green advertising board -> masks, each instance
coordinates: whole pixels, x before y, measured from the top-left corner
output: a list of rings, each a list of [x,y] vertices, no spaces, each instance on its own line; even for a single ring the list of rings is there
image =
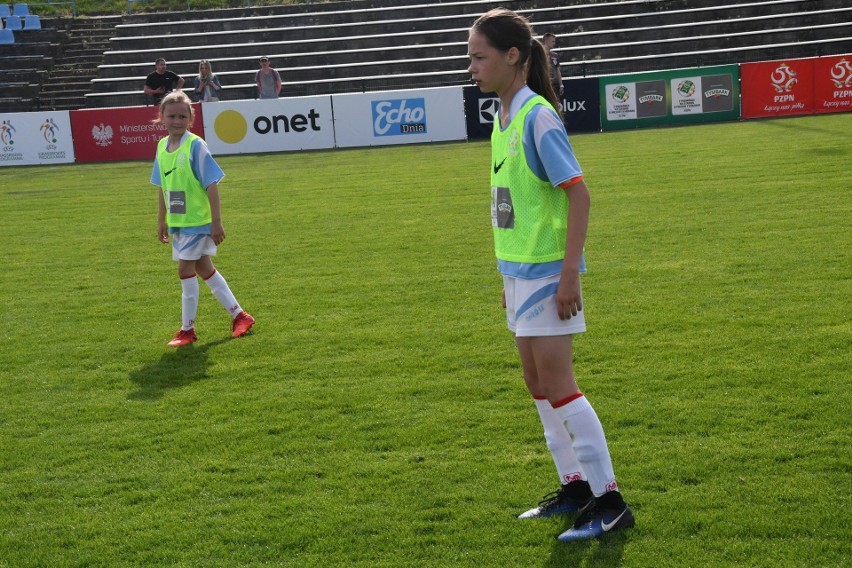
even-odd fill
[[[609,130],[735,120],[740,118],[740,86],[739,66],[735,65],[719,66],[665,71],[600,78],[600,108],[602,130]]]

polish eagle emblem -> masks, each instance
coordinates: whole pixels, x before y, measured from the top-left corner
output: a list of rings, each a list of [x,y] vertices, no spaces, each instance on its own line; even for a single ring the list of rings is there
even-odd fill
[[[92,135],[95,142],[98,146],[105,147],[110,145],[113,137],[113,130],[111,126],[100,123],[100,125],[95,125],[92,130]]]

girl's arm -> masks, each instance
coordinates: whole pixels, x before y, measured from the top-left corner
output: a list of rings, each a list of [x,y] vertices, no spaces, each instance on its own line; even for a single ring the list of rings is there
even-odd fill
[[[225,232],[222,224],[221,217],[220,201],[217,181],[206,187],[211,209],[212,225],[212,237],[217,247],[225,238]]]
[[[162,189],[158,193],[158,239],[164,243],[168,243],[169,239],[168,234],[168,228],[166,222],[166,210],[165,199]]]
[[[583,180],[564,188],[569,203],[568,224],[565,255],[560,281],[556,296],[557,308],[560,319],[569,319],[582,309],[581,292],[579,272],[588,225],[590,206],[590,197],[588,189]]]

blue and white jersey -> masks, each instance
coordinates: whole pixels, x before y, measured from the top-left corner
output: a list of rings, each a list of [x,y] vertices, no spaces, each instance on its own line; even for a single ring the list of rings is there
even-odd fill
[[[556,111],[546,106],[537,105],[527,115],[524,127],[524,137],[522,141],[527,162],[530,169],[540,179],[549,181],[554,187],[566,182],[582,176],[582,171],[573,151],[563,123]],[[498,268],[501,274],[524,279],[536,279],[561,274],[562,260],[537,264],[498,261]],[[513,119],[528,100],[537,95],[527,86],[523,86],[514,96],[510,106],[509,123]],[[580,263],[580,273],[586,273],[585,257]],[[495,121],[495,127],[500,128],[499,121]]]
[[[190,165],[194,175],[205,189],[214,183],[220,182],[225,176],[224,172],[213,157],[205,141],[198,137],[192,142],[190,152]],[[180,233],[185,234],[212,234],[211,224],[201,226],[195,227],[169,227],[170,234]],[[161,189],[161,175],[158,160],[155,156],[150,182]],[[186,131],[181,140],[181,144],[185,141],[190,132]]]

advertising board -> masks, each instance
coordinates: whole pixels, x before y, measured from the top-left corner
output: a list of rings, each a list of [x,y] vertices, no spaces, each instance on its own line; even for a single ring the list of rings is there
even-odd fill
[[[739,119],[740,110],[739,68],[735,65],[665,71],[601,78],[599,88],[601,124],[603,130],[608,130],[679,124],[711,122]]]
[[[742,118],[756,118],[810,114],[814,113],[813,83],[814,59],[795,59],[741,64],[742,90]]]
[[[317,96],[223,102],[202,103],[203,109],[205,138],[213,154],[219,155],[325,149],[334,148],[334,126],[330,96]]]
[[[47,111],[43,112],[17,113],[0,113],[0,166],[34,165],[45,164],[72,163],[75,159],[72,132],[68,111]]]
[[[129,160],[154,160],[158,141],[168,134],[164,126],[156,122],[158,115],[158,108],[154,106],[139,106],[77,110],[70,113],[75,154],[78,162],[95,162]],[[196,116],[191,132],[203,137],[203,132],[200,105],[196,103],[194,107]]]
[[[334,109],[336,142],[338,147],[357,147],[459,140],[465,140],[466,128],[462,87],[439,87],[406,91],[388,91],[333,95],[332,100]]]
[[[814,60],[813,76],[814,84],[814,112],[819,113],[824,113],[852,111],[852,55],[825,57]]]
[[[598,78],[584,78],[564,80],[564,94],[559,98],[567,132],[600,132],[600,102],[598,98]],[[493,126],[494,115],[497,111],[499,101],[495,93],[482,93],[478,86],[464,87],[464,100],[468,139],[481,139],[490,137]]]

